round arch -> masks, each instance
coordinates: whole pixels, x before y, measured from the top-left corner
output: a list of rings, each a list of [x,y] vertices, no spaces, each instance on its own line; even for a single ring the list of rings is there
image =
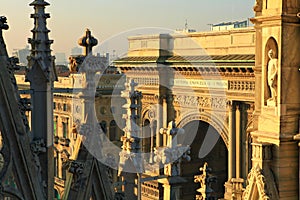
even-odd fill
[[[213,189],[217,198],[224,198],[224,194],[225,190],[224,185],[228,178],[228,146],[224,143],[229,141],[223,139],[226,135],[224,128],[220,124],[221,120],[219,119],[217,120],[210,115],[206,113],[191,113],[183,118],[180,122],[180,127],[184,129],[187,132],[178,138],[181,145],[190,145],[190,155],[191,159],[189,162],[183,161],[181,167],[182,171],[182,175],[185,177],[191,178],[198,173],[200,167],[204,166],[204,163],[208,163],[209,166],[213,171],[214,176],[218,177],[218,182],[212,186],[212,190]],[[196,184],[190,184],[186,186],[196,192],[198,185]],[[190,192],[186,194],[193,196],[196,194],[194,192]],[[223,132],[218,131],[215,127],[216,127]],[[225,119],[222,124],[226,124]]]
[[[222,138],[227,148],[228,148],[229,144],[228,133],[228,127],[226,118],[221,119],[221,118],[217,116],[212,114],[212,113],[203,112],[201,113],[190,113],[177,121],[176,122],[177,126],[182,128],[183,127],[189,123],[196,120],[203,121],[209,124],[215,129],[216,129]]]

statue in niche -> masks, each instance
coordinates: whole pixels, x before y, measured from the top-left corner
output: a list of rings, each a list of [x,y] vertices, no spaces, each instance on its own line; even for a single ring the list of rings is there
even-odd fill
[[[268,75],[268,84],[270,88],[271,92],[271,96],[270,97],[267,101],[267,104],[270,105],[276,105],[277,103],[277,82],[278,64],[278,59],[276,58],[274,58],[274,54],[272,49],[270,49],[268,53],[269,58],[267,75]]]

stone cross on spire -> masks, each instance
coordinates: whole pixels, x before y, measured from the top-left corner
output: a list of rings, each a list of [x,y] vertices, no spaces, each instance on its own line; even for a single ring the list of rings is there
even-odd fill
[[[86,29],[85,36],[83,36],[83,37],[79,39],[78,43],[79,45],[84,47],[84,55],[87,56],[91,53],[92,53],[92,48],[98,44],[98,40],[91,35],[91,31],[88,29]]]

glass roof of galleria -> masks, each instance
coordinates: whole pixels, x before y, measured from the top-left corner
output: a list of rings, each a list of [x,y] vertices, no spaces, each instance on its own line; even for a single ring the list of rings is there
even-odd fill
[[[248,55],[223,55],[217,56],[219,55],[207,56],[208,55],[200,56],[159,56],[161,57],[155,56],[137,56],[127,57],[121,58],[113,62],[116,64],[124,64],[129,63],[127,64],[142,63],[163,63],[167,64],[184,63],[216,63],[214,64],[221,63],[229,63],[233,65],[239,63],[239,64],[243,63],[247,65],[248,64],[253,64],[254,66],[255,60],[255,55],[252,54]]]

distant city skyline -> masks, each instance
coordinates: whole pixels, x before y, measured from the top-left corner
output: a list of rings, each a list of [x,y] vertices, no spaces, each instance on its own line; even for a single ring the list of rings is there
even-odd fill
[[[82,1],[78,0],[68,1],[59,1],[49,0],[50,6],[46,7],[46,12],[50,13],[51,18],[48,21],[48,27],[51,31],[49,37],[55,41],[51,47],[54,53],[65,53],[68,57],[71,53],[71,49],[77,46],[78,38],[82,36],[86,28],[90,29],[92,33],[98,40],[100,44],[107,39],[122,32],[142,27],[159,27],[172,30],[179,29],[183,29],[187,19],[188,28],[195,29],[198,31],[209,31],[209,25],[224,22],[242,20],[253,17],[254,14],[252,8],[256,1],[225,0],[221,1],[217,0],[192,0],[188,1],[178,0],[168,0],[164,1],[156,0],[149,1],[143,0],[117,0],[113,1],[95,0],[90,0]],[[29,17],[33,12],[33,8],[28,5],[34,0],[2,0],[0,14],[7,17],[10,29],[4,32],[4,36],[10,56],[14,49],[24,49],[28,44],[26,39],[32,37],[31,30],[33,27],[33,20]]]

